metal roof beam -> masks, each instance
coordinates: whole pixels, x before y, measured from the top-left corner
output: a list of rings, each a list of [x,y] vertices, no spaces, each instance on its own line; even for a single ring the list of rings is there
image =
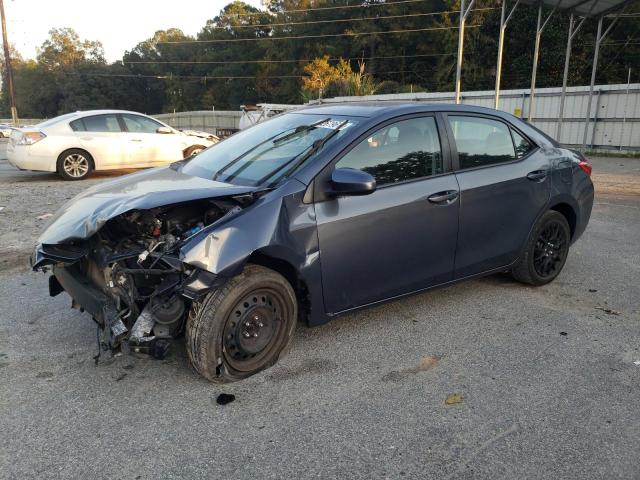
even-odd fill
[[[516,0],[508,15],[505,17],[507,0],[502,0],[501,18],[499,34],[498,51],[496,73],[494,108],[499,109],[499,101],[501,77],[504,40],[505,31],[509,21],[519,4],[521,0]]]
[[[597,70],[597,66],[600,46],[602,41],[609,33],[619,18],[619,13],[611,22],[604,32],[602,32],[602,28],[604,19],[604,15],[599,17],[597,31],[592,72],[589,93],[587,103],[587,107],[583,137],[582,148],[586,150],[587,139],[591,113],[591,105]],[[595,121],[594,123],[594,131],[595,129]]]
[[[533,116],[535,109],[535,92],[537,71],[541,38],[541,36],[547,24],[553,15],[557,10],[562,0],[557,0],[557,1],[553,9],[542,23],[542,13],[543,3],[539,1],[538,16],[536,31],[534,54],[529,104],[529,109],[528,116],[529,122],[533,122]]]
[[[463,59],[464,33],[465,22],[468,15],[475,1],[476,0],[471,0],[467,8],[465,8],[465,0],[461,0],[460,11],[459,38],[458,45],[455,88],[455,103],[459,105],[461,98],[461,71]]]

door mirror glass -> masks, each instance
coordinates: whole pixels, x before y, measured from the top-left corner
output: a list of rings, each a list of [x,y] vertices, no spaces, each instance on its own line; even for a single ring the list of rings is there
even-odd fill
[[[331,175],[330,190],[328,193],[334,196],[359,195],[366,195],[372,193],[376,190],[376,179],[370,174],[363,171],[351,168],[336,168]]]
[[[165,126],[161,126],[156,129],[156,133],[165,134],[169,134],[173,133],[173,132],[171,128]]]

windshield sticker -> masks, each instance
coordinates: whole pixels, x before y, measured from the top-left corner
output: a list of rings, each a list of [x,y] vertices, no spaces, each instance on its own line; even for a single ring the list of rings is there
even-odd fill
[[[345,122],[343,121],[345,120],[338,120],[331,119],[317,125],[318,128],[335,129]],[[348,122],[339,129],[343,130],[347,128],[353,124],[349,122]]]

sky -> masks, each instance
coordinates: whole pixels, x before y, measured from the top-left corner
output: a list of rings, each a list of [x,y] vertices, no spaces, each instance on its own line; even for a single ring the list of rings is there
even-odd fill
[[[9,43],[14,45],[24,58],[35,58],[38,48],[48,37],[48,31],[53,28],[70,27],[77,31],[81,39],[102,41],[107,61],[111,62],[121,59],[124,52],[133,48],[138,43],[151,37],[156,31],[175,27],[187,34],[194,35],[231,0],[4,0]],[[260,8],[261,0],[243,0],[249,4]]]

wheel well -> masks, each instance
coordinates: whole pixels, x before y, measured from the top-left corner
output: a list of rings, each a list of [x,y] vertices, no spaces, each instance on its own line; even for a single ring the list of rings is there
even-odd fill
[[[186,158],[191,150],[195,148],[200,148],[204,149],[207,148],[203,145],[197,144],[193,144],[195,145],[190,145],[190,146],[183,150],[183,156]]]
[[[56,170],[58,170],[58,163],[68,152],[75,151],[80,151],[87,155],[87,157],[90,163],[93,170],[95,170],[95,163],[93,158],[91,154],[86,150],[82,148],[70,148],[65,150],[57,157],[56,166]]]
[[[253,264],[260,265],[280,273],[290,284],[295,291],[299,306],[299,316],[306,321],[310,310],[310,297],[307,285],[300,277],[296,268],[287,261],[269,256],[261,252],[254,252],[249,258],[247,262]]]
[[[569,225],[570,229],[571,237],[573,238],[576,226],[576,219],[577,221],[576,213],[573,208],[569,204],[565,203],[560,203],[550,208],[550,210],[554,210],[562,214],[566,219]]]

